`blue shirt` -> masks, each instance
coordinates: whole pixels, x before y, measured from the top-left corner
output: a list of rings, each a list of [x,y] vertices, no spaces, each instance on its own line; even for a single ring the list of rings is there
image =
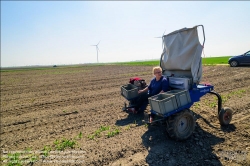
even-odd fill
[[[149,96],[153,96],[158,94],[163,90],[164,92],[168,91],[169,87],[168,84],[168,80],[163,76],[159,79],[161,80],[156,81],[156,78],[153,78],[150,83],[149,87],[148,85],[149,92]]]

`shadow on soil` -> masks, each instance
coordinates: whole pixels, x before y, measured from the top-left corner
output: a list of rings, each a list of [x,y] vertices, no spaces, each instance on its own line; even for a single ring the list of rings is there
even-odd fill
[[[143,121],[142,123],[143,117],[143,113],[134,114],[132,113],[128,113],[128,115],[125,119],[117,120],[115,125],[121,126],[125,126],[131,124],[137,124],[137,126],[139,126],[143,125]]]
[[[224,132],[229,132],[227,133],[232,132],[236,130],[236,128],[234,124],[230,124],[226,126],[221,126],[221,130]]]
[[[225,141],[223,140],[225,139],[217,137],[212,134],[205,131],[201,129],[201,127],[197,124],[194,132],[192,136],[188,140],[182,141],[177,141],[170,139],[167,135],[165,130],[165,126],[159,125],[161,126],[150,126],[147,132],[142,136],[142,140],[143,144],[148,150],[148,155],[146,158],[146,162],[151,166],[166,166],[188,165],[186,166],[193,165],[201,166],[204,165],[211,165],[218,166],[222,165],[217,156],[213,152],[212,146],[220,143]]]
[[[217,156],[213,152],[212,146],[224,142],[225,140],[205,131],[200,127],[198,123],[196,123],[196,127],[194,132],[188,140],[182,141],[176,141],[168,137],[166,130],[166,125],[160,124],[152,126],[149,126],[148,131],[141,137],[143,145],[148,149],[148,154],[145,160],[151,166],[176,166],[180,165],[182,166],[187,165],[187,166],[191,165],[195,165],[200,166],[207,165],[222,166],[222,165]],[[229,128],[221,130],[225,132],[230,132],[236,129],[234,126],[230,126]],[[196,114],[197,118],[202,118],[202,117]],[[212,127],[210,123],[210,127]]]
[[[224,132],[228,132],[228,133],[232,132],[236,130],[236,128],[234,124],[230,124],[226,126],[221,126],[220,129]],[[201,115],[197,114],[194,112],[193,112],[195,117],[197,118],[195,119],[202,119],[209,127],[213,128],[218,129],[218,128],[214,126],[208,121],[203,117]]]

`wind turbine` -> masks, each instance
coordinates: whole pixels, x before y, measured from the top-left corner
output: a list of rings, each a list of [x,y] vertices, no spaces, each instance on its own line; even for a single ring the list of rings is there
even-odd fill
[[[101,42],[99,41],[97,45],[90,45],[92,46],[96,46],[97,54],[97,63],[99,63],[98,58],[98,51],[100,51],[98,47],[98,44]]]
[[[162,49],[163,47],[163,37],[165,33],[166,29],[161,37],[154,37],[157,38],[162,38]]]

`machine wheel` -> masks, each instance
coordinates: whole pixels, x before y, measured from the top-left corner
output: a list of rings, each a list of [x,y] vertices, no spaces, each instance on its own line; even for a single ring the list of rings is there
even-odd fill
[[[167,131],[170,137],[177,140],[184,140],[191,136],[195,128],[195,120],[193,114],[189,109],[186,109],[182,111],[171,116],[167,119]]]
[[[232,110],[230,108],[226,107],[224,109],[223,107],[219,113],[219,120],[221,125],[228,125],[232,119]]]
[[[237,67],[238,66],[238,62],[234,60],[231,62],[230,61],[230,66],[233,67]]]

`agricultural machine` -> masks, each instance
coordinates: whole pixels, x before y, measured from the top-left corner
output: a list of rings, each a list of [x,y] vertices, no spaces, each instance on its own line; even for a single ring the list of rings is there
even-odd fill
[[[174,139],[179,140],[184,140],[191,136],[195,128],[195,118],[193,112],[189,109],[195,102],[199,102],[201,97],[209,93],[216,96],[218,100],[218,118],[221,125],[228,125],[232,118],[232,111],[229,107],[222,108],[222,99],[220,95],[214,91],[214,86],[209,84],[202,84],[200,83],[202,76],[202,58],[201,56],[205,41],[204,25],[198,25],[191,28],[185,28],[177,30],[166,35],[162,36],[163,52],[160,59],[160,66],[163,72],[162,73],[168,80],[171,90],[148,98],[148,101],[151,108],[150,113],[147,113],[144,122],[148,124],[152,124],[156,122],[166,122],[166,128],[169,136]],[[121,95],[129,102],[128,107],[125,101],[123,110],[124,111],[137,106],[134,101],[140,96],[137,86],[132,84],[128,84],[121,87]],[[203,43],[201,46],[198,35],[198,27],[202,27],[203,37]]]

